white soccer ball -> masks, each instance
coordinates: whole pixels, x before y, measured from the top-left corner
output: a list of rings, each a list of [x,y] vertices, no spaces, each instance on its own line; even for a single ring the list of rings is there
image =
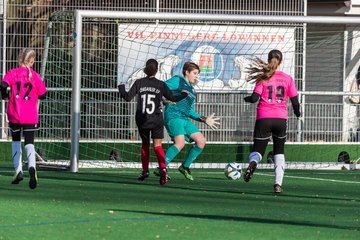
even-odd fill
[[[227,178],[231,180],[236,180],[240,178],[241,176],[241,165],[235,162],[232,162],[227,164],[224,170],[224,173]]]

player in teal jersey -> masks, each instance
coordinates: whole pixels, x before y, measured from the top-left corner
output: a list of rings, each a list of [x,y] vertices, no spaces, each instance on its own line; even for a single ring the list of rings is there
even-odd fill
[[[186,62],[183,67],[183,72],[184,77],[180,76],[175,76],[165,82],[174,95],[175,96],[180,95],[183,90],[189,93],[187,97],[180,101],[175,103],[165,105],[164,120],[167,131],[174,142],[174,144],[168,148],[165,157],[167,165],[173,160],[184,147],[186,142],[195,142],[181,166],[179,167],[179,171],[189,180],[193,180],[193,176],[192,176],[189,168],[193,161],[200,155],[204,148],[206,143],[206,139],[195,124],[190,119],[197,121],[206,123],[211,129],[216,129],[220,123],[219,122],[219,118],[214,117],[214,113],[207,117],[202,116],[194,110],[194,105],[196,98],[196,93],[193,87],[197,82],[200,71],[200,69],[198,65],[192,62]]]

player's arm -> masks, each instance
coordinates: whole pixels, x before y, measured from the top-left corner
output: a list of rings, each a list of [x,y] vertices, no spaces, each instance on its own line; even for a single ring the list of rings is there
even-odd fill
[[[38,99],[42,100],[46,98],[47,94],[47,89],[45,83],[41,77],[37,72],[34,72],[34,77],[37,78],[37,85],[36,85],[37,87]]]
[[[47,94],[45,93],[43,94],[38,96],[38,99],[43,100],[45,99]]]
[[[244,97],[245,102],[253,103],[257,102],[260,98],[260,94],[259,94],[255,92],[253,92],[252,95]]]
[[[172,92],[167,85],[167,84],[164,83],[163,86],[163,95],[166,99],[171,101],[172,102],[176,102],[180,101],[188,96],[188,92],[184,90],[181,93],[181,95],[175,96],[174,96]]]
[[[7,82],[2,81],[0,85],[1,99],[7,99],[9,97],[8,88],[9,86]]]
[[[215,113],[213,113],[210,115],[206,117],[201,115],[194,110],[194,102],[191,107],[190,114],[190,118],[191,118],[197,121],[203,122],[207,125],[212,129],[217,129],[220,124],[219,120],[221,119],[219,117],[215,117]]]
[[[189,117],[194,120],[201,122],[203,122],[201,118],[201,115],[197,112],[195,111],[194,102],[193,102],[190,109],[189,113]]]
[[[46,98],[47,93],[46,92],[43,94],[38,96],[38,99],[42,100]]]
[[[294,80],[291,77],[289,81],[288,95],[290,99],[293,108],[294,114],[297,116],[295,117],[299,117],[301,116],[300,109],[300,105],[298,97],[298,94]]]
[[[137,89],[138,87],[139,81],[135,81],[135,82],[132,86],[128,92],[126,92],[125,85],[126,84],[122,84],[118,85],[118,89],[121,97],[127,101],[129,102],[130,101],[134,98],[137,93]]]
[[[293,111],[296,116],[296,117],[300,117],[301,116],[300,109],[300,104],[298,98],[298,96],[297,96],[290,98],[293,109]]]
[[[11,69],[13,70],[9,70],[5,75],[2,81],[1,82],[0,87],[1,91],[2,99],[6,99],[9,98],[10,87],[12,83],[15,70]]]
[[[2,91],[4,88],[6,90],[9,86],[7,82],[3,81],[2,81],[0,86]]]

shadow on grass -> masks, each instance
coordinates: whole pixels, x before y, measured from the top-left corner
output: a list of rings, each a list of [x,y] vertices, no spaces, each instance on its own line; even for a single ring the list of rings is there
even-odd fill
[[[139,213],[144,214],[149,214],[161,216],[166,217],[173,217],[192,218],[209,220],[220,221],[228,221],[249,222],[267,224],[274,224],[291,225],[295,226],[314,227],[319,227],[335,229],[349,230],[356,231],[360,231],[360,227],[356,227],[336,225],[327,224],[308,221],[303,221],[281,220],[273,219],[257,218],[251,217],[231,216],[213,215],[205,214],[201,214],[168,213],[160,212],[144,211],[136,210],[114,209],[107,209],[110,211]]]
[[[292,198],[294,202],[304,203],[304,199],[326,200],[349,201],[355,201],[354,204],[360,200],[359,198],[355,198],[330,196],[322,196],[318,194],[314,194],[314,190],[312,187],[311,191],[307,188],[286,192],[280,195],[275,195],[272,190],[272,187],[267,187],[267,184],[263,183],[250,183],[243,185],[239,184],[239,188],[231,182],[232,185],[227,185],[228,180],[223,178],[203,177],[192,182],[185,180],[178,172],[167,184],[164,188],[185,191],[231,194],[235,194],[239,195],[244,194],[256,197],[261,196],[269,198],[276,196],[276,201],[281,201],[288,202],[288,198]],[[103,183],[124,184],[144,186],[149,185],[159,186],[158,179],[156,176],[152,175],[143,182],[137,180],[138,171],[130,171],[126,172],[122,171],[104,172],[91,172],[91,170],[87,172],[81,172],[75,173],[63,171],[39,171],[38,175],[42,183],[47,179],[52,180],[69,181],[77,181]],[[13,176],[13,167],[2,167],[0,174],[4,176]],[[26,179],[28,173],[24,171]],[[317,204],[323,204],[321,201]],[[98,188],[102,188],[101,186],[97,186]],[[300,190],[302,194],[298,194]],[[316,204],[314,201],[312,204]]]

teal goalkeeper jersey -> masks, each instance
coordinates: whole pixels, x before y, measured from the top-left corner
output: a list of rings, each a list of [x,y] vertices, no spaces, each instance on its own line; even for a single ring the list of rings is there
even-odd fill
[[[188,119],[189,117],[197,121],[200,121],[200,114],[196,112],[194,108],[194,104],[196,100],[196,93],[194,89],[190,83],[181,76],[176,75],[165,82],[166,84],[172,92],[174,96],[180,95],[183,90],[187,91],[189,93],[188,96],[180,101],[173,104],[165,104],[164,121],[167,122],[176,118]]]

